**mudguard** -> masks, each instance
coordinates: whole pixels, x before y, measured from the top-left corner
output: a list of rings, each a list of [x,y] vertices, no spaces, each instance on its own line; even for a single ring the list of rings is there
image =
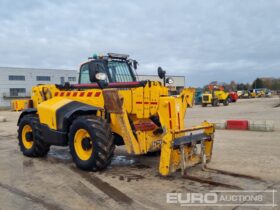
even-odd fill
[[[36,114],[37,113],[37,109],[33,108],[30,108],[23,110],[19,117],[17,124],[18,126],[20,122],[22,118],[22,117],[28,114]]]
[[[41,103],[37,106],[43,137],[44,142],[53,145],[59,145],[64,146],[68,144],[68,138],[67,134],[70,126],[72,122],[77,116],[86,115],[93,114],[91,115],[96,115],[98,110],[100,110],[103,108],[93,106],[80,102],[65,98],[59,97],[55,97]]]
[[[68,127],[71,122],[75,117],[74,115],[78,114],[79,117],[79,115],[88,114],[96,114],[97,110],[101,110],[103,108],[101,107],[97,107],[81,102],[61,97],[55,97],[51,99],[50,99],[39,104],[37,108],[40,120],[40,123],[46,125],[51,129],[59,131],[67,131]]]
[[[61,130],[66,131],[69,126],[72,122],[76,115],[77,116],[78,116],[90,114],[96,114],[97,111],[102,109],[103,108],[88,105],[80,102],[74,101],[57,110],[56,114],[58,130]]]

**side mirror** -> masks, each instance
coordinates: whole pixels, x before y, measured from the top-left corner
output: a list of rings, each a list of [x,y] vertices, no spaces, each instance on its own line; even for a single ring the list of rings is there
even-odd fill
[[[139,63],[135,60],[133,60],[133,66],[136,71],[138,64]]]
[[[169,84],[173,84],[174,83],[174,79],[171,77],[167,77],[166,79],[166,83]]]
[[[107,77],[107,76],[104,64],[97,62],[92,62],[90,63],[89,64],[89,74],[90,80],[93,84],[94,83],[96,82],[101,89],[103,89],[107,87],[108,86]]]
[[[165,77],[166,71],[165,71],[160,67],[158,67],[158,75],[160,79],[163,79]]]

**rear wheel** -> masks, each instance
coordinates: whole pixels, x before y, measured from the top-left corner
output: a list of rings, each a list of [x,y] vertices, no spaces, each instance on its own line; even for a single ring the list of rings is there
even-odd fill
[[[105,169],[111,162],[113,155],[115,147],[111,130],[108,123],[103,119],[99,117],[95,116],[80,116],[74,120],[70,128],[69,138],[69,142],[70,150],[71,154],[76,166],[84,170],[91,170],[96,171]]]
[[[18,137],[20,149],[25,156],[34,157],[41,157],[47,155],[47,154],[49,150],[50,146],[44,143],[42,137],[41,128],[38,116],[34,114],[31,114],[23,116],[19,123],[18,133]]]
[[[223,101],[224,106],[228,106],[229,104],[229,99],[228,98]]]
[[[206,107],[207,105],[207,103],[202,103],[202,107]]]

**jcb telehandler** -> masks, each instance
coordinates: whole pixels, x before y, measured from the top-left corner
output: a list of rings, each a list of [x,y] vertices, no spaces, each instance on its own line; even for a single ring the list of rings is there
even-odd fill
[[[79,84],[71,85],[67,83],[63,85],[48,84],[32,87],[32,107],[23,111],[18,120],[18,137],[20,149],[24,155],[31,157],[41,157],[47,155],[51,145],[69,146],[71,154],[76,166],[84,170],[96,171],[105,169],[110,163],[114,153],[115,145],[125,145],[127,152],[138,155],[161,150],[159,169],[160,174],[165,176],[181,168],[183,173],[188,166],[200,163],[204,166],[211,159],[214,137],[214,128],[212,124],[205,121],[200,125],[185,129],[184,122],[186,114],[187,105],[191,105],[194,92],[185,88],[179,95],[168,96],[168,88],[164,85],[167,80],[165,73],[159,66],[158,73],[163,82],[153,81],[137,81],[134,71],[137,67],[137,61],[130,59],[125,55],[109,53],[105,56],[94,56],[80,66]]]

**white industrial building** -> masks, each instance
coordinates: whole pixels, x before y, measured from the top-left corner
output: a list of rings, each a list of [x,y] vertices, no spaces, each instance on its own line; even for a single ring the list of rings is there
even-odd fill
[[[183,87],[184,89],[185,83],[185,77],[183,76],[179,76],[169,75],[165,76],[167,77],[171,77],[173,79],[174,83],[169,85],[170,84],[166,84],[166,86],[169,86],[171,91],[177,92],[181,90]],[[143,80],[160,81],[162,82],[162,79],[159,78],[158,75],[138,75],[138,79],[139,81]]]
[[[10,107],[10,99],[21,98],[25,98],[30,97],[30,93],[32,86],[39,84],[46,84],[50,83],[61,84],[68,81],[72,83],[77,83],[78,79],[78,74],[76,70],[64,70],[46,69],[24,68],[4,67],[0,67],[0,107]]]
[[[10,107],[10,100],[14,99],[25,98],[30,97],[30,93],[32,86],[39,84],[62,84],[69,81],[72,85],[78,82],[78,71],[74,70],[68,70],[46,69],[26,68],[4,67],[0,67],[0,108]],[[185,84],[185,76],[171,76],[175,82],[172,85],[172,91],[180,90]],[[156,80],[161,81],[157,75],[138,75],[138,80]]]

